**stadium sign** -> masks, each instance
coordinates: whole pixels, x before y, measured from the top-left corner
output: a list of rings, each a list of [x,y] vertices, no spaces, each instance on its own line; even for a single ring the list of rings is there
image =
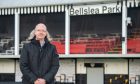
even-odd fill
[[[69,9],[69,13],[71,16],[80,15],[86,15],[99,14],[114,13],[120,13],[121,11],[121,5],[117,5],[116,3],[114,4],[115,3],[111,4],[107,4],[95,5],[89,5],[77,6],[73,6],[73,8]]]

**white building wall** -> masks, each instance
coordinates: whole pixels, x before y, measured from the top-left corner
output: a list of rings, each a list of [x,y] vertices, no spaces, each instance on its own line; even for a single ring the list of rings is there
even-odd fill
[[[75,60],[73,59],[60,59],[60,67],[56,76],[56,81],[58,81],[65,82],[63,81],[68,82],[73,82],[75,79]],[[60,81],[60,76],[62,78]],[[65,74],[66,77],[64,77]]]
[[[129,75],[130,79],[137,77],[139,74],[140,76],[140,59],[130,59],[129,62]]]
[[[15,63],[14,59],[0,59],[0,73],[15,73]]]
[[[113,59],[115,60],[106,61],[105,64],[105,74],[128,74],[128,64],[127,60],[121,59],[116,60],[118,59]]]
[[[22,74],[19,67],[19,60],[16,60],[16,66],[15,79],[16,82],[21,82],[22,81],[21,76],[22,78]]]
[[[77,59],[77,74],[86,74],[86,67],[84,66],[85,60],[86,59]]]
[[[77,62],[78,62],[77,65],[77,73],[81,73],[85,74],[86,72],[86,66],[85,68],[84,63],[104,63],[105,67],[105,74],[128,74],[128,63],[126,59],[78,59]]]

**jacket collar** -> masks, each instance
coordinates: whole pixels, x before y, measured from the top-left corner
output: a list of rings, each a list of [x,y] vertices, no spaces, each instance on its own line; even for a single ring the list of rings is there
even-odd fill
[[[35,37],[32,39],[31,38],[31,43],[36,45],[40,47],[41,47],[39,40],[36,40]],[[45,44],[44,43],[43,47],[47,47],[46,46],[49,42],[47,38],[46,37],[44,38]]]

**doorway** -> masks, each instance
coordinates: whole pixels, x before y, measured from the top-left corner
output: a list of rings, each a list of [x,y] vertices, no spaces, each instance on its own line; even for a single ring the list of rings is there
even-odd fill
[[[85,64],[89,66],[86,66],[87,74],[87,84],[104,84],[104,64],[102,63],[88,63],[90,64]]]

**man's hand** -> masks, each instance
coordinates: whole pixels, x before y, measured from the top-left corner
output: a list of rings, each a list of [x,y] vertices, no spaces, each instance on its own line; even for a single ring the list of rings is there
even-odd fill
[[[36,84],[46,84],[46,83],[45,79],[39,78],[33,83]]]
[[[33,83],[36,84],[40,84],[38,80],[38,79]]]

